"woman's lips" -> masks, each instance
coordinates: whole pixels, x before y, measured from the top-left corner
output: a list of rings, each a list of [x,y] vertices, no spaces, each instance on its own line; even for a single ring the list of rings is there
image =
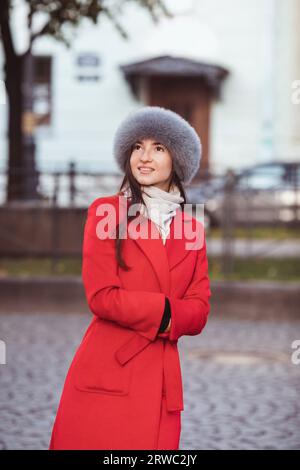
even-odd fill
[[[140,167],[139,169],[140,173],[147,174],[153,172],[151,171],[155,171],[154,170],[150,168],[146,168]]]

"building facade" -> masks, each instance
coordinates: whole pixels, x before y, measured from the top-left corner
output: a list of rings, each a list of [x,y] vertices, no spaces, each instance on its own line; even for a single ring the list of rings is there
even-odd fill
[[[243,0],[209,0],[193,1],[165,1],[175,17],[171,19],[165,18],[155,24],[147,13],[129,4],[120,20],[130,39],[124,39],[107,19],[101,19],[96,27],[84,20],[77,30],[70,49],[50,38],[37,39],[32,50],[35,56],[34,107],[36,118],[37,165],[41,169],[65,168],[71,160],[80,168],[95,171],[118,171],[112,156],[112,140],[119,122],[132,110],[144,105],[160,105],[174,110],[190,121],[201,137],[203,148],[201,171],[222,172],[229,168],[238,168],[272,159],[300,159],[300,105],[292,102],[292,85],[300,76],[300,41],[297,29],[300,18],[300,2],[296,0]],[[1,165],[5,164],[7,156],[6,126],[8,105],[3,102],[0,106],[0,149]],[[15,16],[14,21],[15,35],[21,37],[20,16]],[[3,55],[0,47],[1,77],[3,79]]]

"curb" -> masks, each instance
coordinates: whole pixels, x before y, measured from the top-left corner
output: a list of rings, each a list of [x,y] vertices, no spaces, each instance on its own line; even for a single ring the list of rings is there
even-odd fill
[[[263,320],[270,319],[300,319],[300,289],[299,282],[295,282],[239,281],[211,281],[211,315],[226,318],[233,318]],[[54,276],[56,277],[4,278],[0,279],[0,313],[18,312],[23,313],[48,313],[52,312],[73,313],[91,313],[87,304],[81,276]]]

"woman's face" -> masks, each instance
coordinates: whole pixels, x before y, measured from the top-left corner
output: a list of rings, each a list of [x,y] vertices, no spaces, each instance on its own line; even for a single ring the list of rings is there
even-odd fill
[[[131,170],[133,175],[140,185],[154,185],[168,192],[171,179],[172,167],[172,156],[166,147],[153,139],[143,139],[137,141],[134,143],[132,153],[130,159]]]

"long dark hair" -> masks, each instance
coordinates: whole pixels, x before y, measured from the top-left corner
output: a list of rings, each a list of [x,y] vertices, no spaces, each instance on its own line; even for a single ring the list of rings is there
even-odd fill
[[[130,202],[128,206],[128,210],[131,204],[145,204],[143,199],[140,185],[133,175],[130,164],[130,159],[133,148],[132,145],[130,149],[126,155],[125,172],[124,177],[119,188],[118,195],[125,187],[129,187],[131,192],[131,197]],[[128,224],[138,216],[139,214],[128,216],[128,211],[126,213],[126,219],[123,225],[118,224],[116,230],[116,237],[115,250],[117,262],[120,267],[127,271],[131,269],[125,262],[122,256],[122,243],[123,239],[119,237],[119,233],[122,234],[125,230],[126,224]],[[180,194],[184,200],[180,205],[183,211],[187,198],[183,186],[174,168],[172,168],[172,175],[169,187],[169,191],[173,184],[179,188]]]

